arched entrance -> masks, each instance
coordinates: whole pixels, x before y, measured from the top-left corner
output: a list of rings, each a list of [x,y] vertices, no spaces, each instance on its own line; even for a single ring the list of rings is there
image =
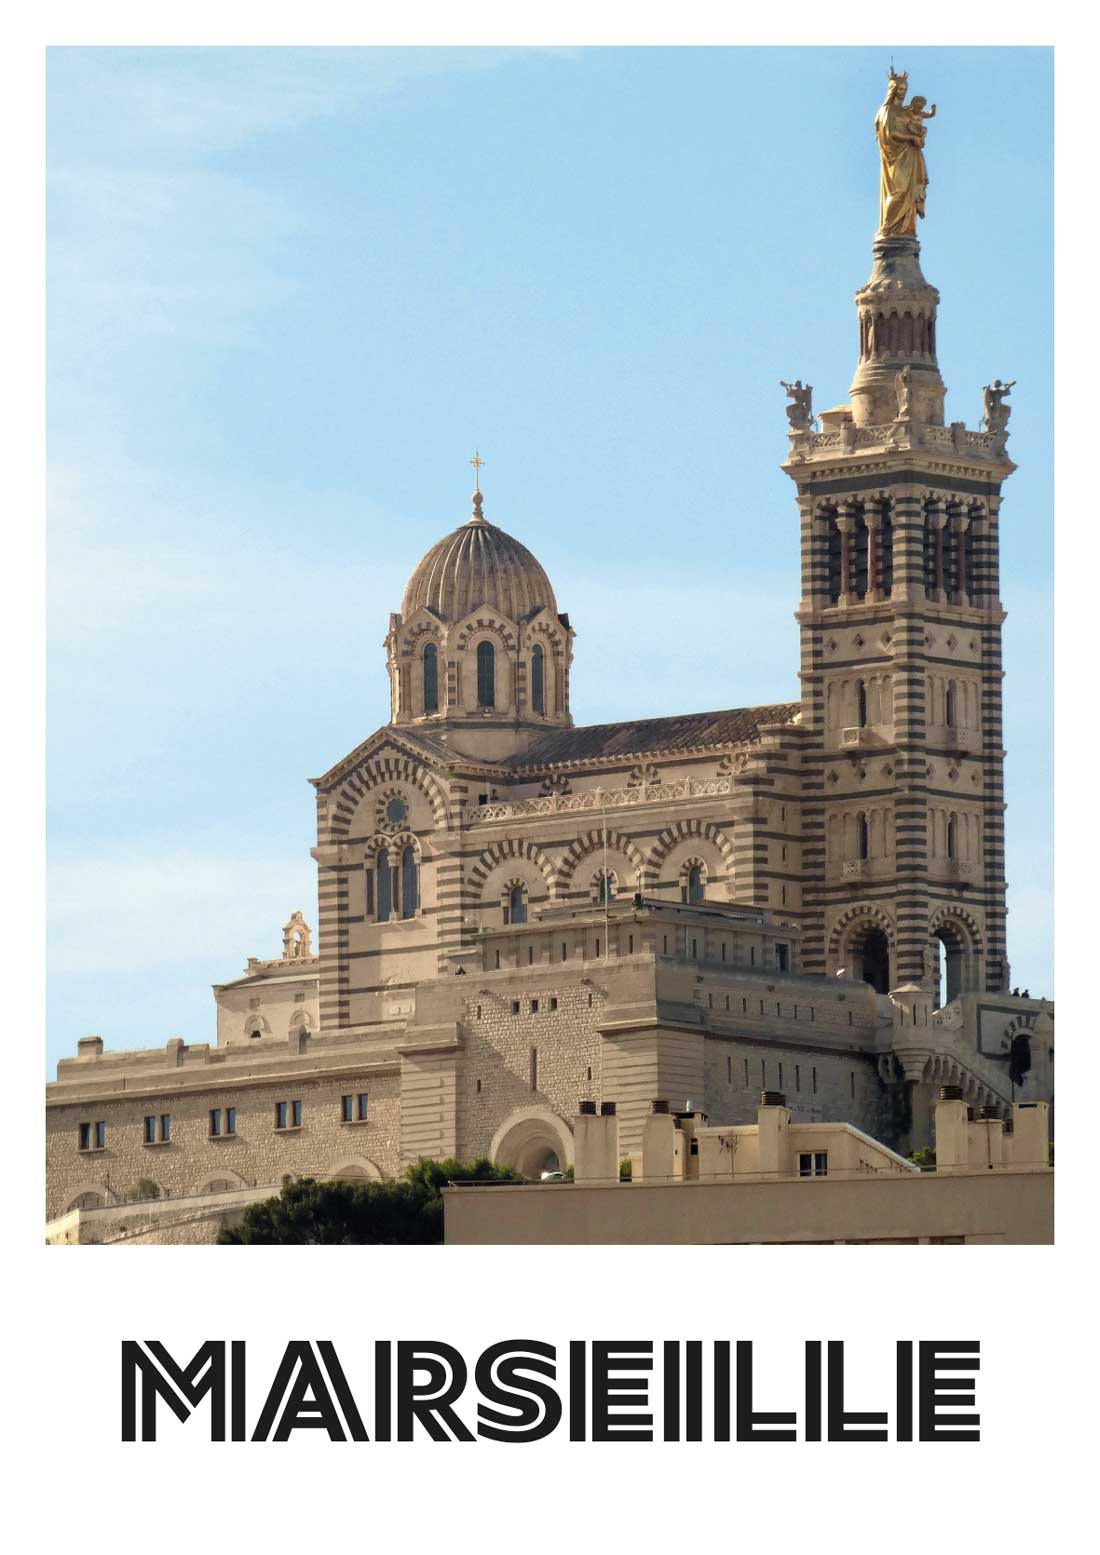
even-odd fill
[[[944,919],[934,928],[930,944],[933,961],[933,982],[935,993],[935,1008],[941,1008],[958,998],[969,986],[969,966],[970,946],[962,928],[950,919]]]
[[[573,1141],[571,1132],[563,1120],[545,1108],[529,1108],[512,1113],[498,1129],[489,1151],[493,1163],[510,1166],[532,1181],[538,1181],[544,1171],[564,1170],[573,1162]]]
[[[884,931],[872,924],[864,924],[854,928],[850,942],[849,957],[851,975],[868,983],[880,994],[888,994],[890,987],[890,948],[888,939]]]

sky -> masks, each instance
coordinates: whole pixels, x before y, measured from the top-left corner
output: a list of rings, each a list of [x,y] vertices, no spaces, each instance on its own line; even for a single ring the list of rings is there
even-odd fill
[[[857,48],[327,49],[52,48],[47,66],[48,824],[47,1069],[91,1032],[115,1049],[214,1039],[213,984],[242,974],[247,956],[275,956],[291,909],[316,922],[313,791],[308,784],[389,718],[383,636],[418,557],[468,515],[474,447],[482,451],[486,517],[527,544],[545,566],[578,634],[571,688],[577,724],[797,698],[798,520],[786,457],[783,379],[812,382],[818,408],[846,402],[858,346],[853,294],[869,275],[879,176],[872,118],[883,96],[889,51]],[[1002,532],[1010,959],[1014,984],[1052,994],[1053,62],[1047,49],[896,49],[893,61],[938,111],[928,133],[929,188],[921,266],[941,294],[937,339],[950,419],[977,425],[983,383],[1016,378]]]

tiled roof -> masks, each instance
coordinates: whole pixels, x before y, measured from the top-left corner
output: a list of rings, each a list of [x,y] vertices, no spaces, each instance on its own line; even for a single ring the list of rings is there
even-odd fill
[[[555,730],[538,739],[529,749],[500,763],[503,768],[516,769],[575,763],[602,758],[624,758],[664,751],[676,751],[757,742],[761,726],[791,723],[800,711],[801,703],[795,702]]]

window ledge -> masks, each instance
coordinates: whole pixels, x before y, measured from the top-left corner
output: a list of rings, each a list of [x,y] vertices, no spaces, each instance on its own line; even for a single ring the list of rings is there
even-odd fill
[[[234,1133],[208,1134],[208,1140],[212,1142],[235,1141],[238,1137],[235,1131]]]
[[[341,1127],[350,1127],[365,1126],[373,1120],[369,1118],[364,1118],[360,1119],[341,1119]]]
[[[78,1147],[78,1153],[82,1155],[89,1154],[106,1153],[107,1146],[91,1147]]]
[[[273,1132],[277,1132],[282,1134],[294,1132],[301,1132],[303,1125],[289,1125],[282,1127],[276,1125],[273,1129]]]
[[[162,1139],[153,1141],[147,1140],[143,1141],[143,1148],[157,1148],[168,1147],[174,1142],[170,1139],[164,1140]]]

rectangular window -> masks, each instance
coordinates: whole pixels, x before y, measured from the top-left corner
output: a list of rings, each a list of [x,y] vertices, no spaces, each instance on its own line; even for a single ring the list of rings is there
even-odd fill
[[[511,1011],[513,1015],[518,1015],[520,1012],[520,1000],[513,1000],[511,1006]]]
[[[276,1129],[285,1129],[287,1125],[288,1104],[284,1101],[275,1103],[275,1125]]]
[[[822,1177],[827,1175],[827,1152],[799,1153],[799,1176],[804,1177]]]
[[[291,1101],[291,1110],[292,1126],[296,1128],[301,1126],[303,1113],[302,1102],[298,1100]]]
[[[597,937],[595,941],[595,958],[599,959],[601,952],[601,943],[599,938]]]
[[[728,1056],[727,1059],[727,1080],[729,1084],[732,1084],[732,1057]]]
[[[536,998],[532,998],[530,1002],[530,1010],[533,1015],[539,1013],[539,1000]]]
[[[237,1110],[235,1107],[230,1107],[225,1110],[225,1133],[228,1135],[236,1135]]]
[[[549,1003],[550,1010],[555,1012],[558,1008],[558,1001],[557,997],[551,997]]]
[[[628,954],[633,954],[634,950],[634,940],[633,935],[628,935]]]
[[[778,1086],[781,1091],[783,1088],[783,1065],[781,1061],[778,1064]]]
[[[692,949],[691,950],[692,959],[697,959],[697,941],[694,937],[691,942]]]
[[[533,964],[533,946],[528,946],[528,959],[529,965]]]
[[[850,1093],[853,1100],[855,1096],[855,1074],[854,1071],[850,1073]]]
[[[789,948],[787,944],[783,943],[776,944],[776,961],[777,969],[782,972],[787,972],[789,969]]]
[[[95,1147],[97,1150],[105,1148],[105,1142],[106,1126],[104,1121],[97,1121],[94,1125],[94,1133]]]
[[[367,1093],[358,1093],[356,1100],[358,1121],[366,1121],[368,1117],[369,1098]]]
[[[220,1136],[222,1131],[222,1109],[210,1109],[209,1119],[210,1123],[209,1132],[212,1137]]]
[[[530,1050],[530,1060],[529,1071],[530,1089],[533,1091],[537,1089],[538,1083],[538,1049],[533,1046]]]
[[[498,949],[495,953],[495,969],[500,969],[501,962],[500,959],[500,950]]]
[[[713,1008],[713,994],[708,992],[708,1008]]]
[[[750,1083],[749,1066],[749,1062],[748,1058],[744,1058],[744,1082],[747,1087]]]
[[[81,1123],[79,1126],[79,1141],[78,1148],[83,1151],[87,1150],[91,1148],[92,1126],[90,1123]]]
[[[750,946],[750,965],[755,965],[756,961],[756,951],[755,946]]]
[[[567,945],[563,942],[561,945],[561,961],[564,962],[567,960]]]
[[[812,1067],[812,1090],[816,1095],[818,1088],[817,1072],[816,1067]]]
[[[795,1064],[795,1087],[796,1091],[800,1091],[800,1065]]]
[[[366,914],[369,918],[374,916],[374,869],[368,864],[365,872],[366,894]]]
[[[350,1095],[343,1095],[341,1099],[342,1117],[342,1121],[346,1123],[353,1121],[353,1097]]]
[[[171,1118],[169,1114],[160,1115],[160,1140],[165,1143],[170,1140],[171,1128]]]
[[[144,1119],[144,1143],[151,1144],[156,1142],[156,1116],[146,1116]]]

